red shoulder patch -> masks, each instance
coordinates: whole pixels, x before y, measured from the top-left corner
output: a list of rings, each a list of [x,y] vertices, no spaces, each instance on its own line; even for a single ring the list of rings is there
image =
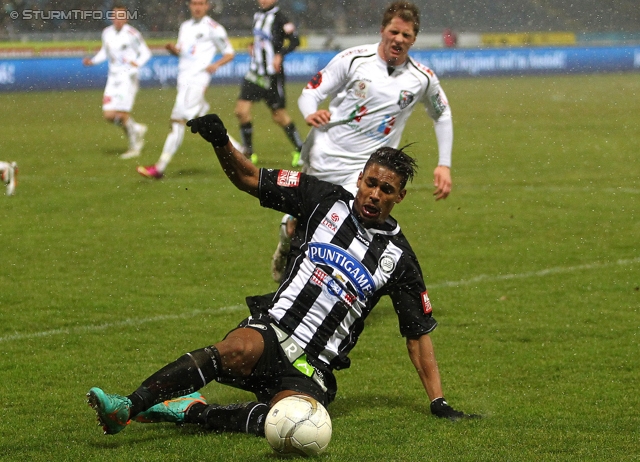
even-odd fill
[[[424,313],[429,315],[432,311],[432,307],[428,295],[427,291],[425,291],[421,293],[421,299]]]
[[[318,72],[307,84],[306,88],[309,89],[314,89],[319,87],[322,82],[322,72]]]
[[[299,186],[300,178],[301,173],[297,171],[280,170],[278,174],[277,181],[277,185],[283,187],[289,187],[293,188]]]

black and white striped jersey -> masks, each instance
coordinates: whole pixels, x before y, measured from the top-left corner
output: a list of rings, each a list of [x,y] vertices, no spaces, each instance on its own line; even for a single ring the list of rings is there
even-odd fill
[[[417,258],[396,221],[391,217],[379,228],[364,228],[352,212],[354,197],[341,187],[295,171],[261,169],[259,194],[261,205],[298,217],[296,239],[283,281],[270,302],[268,312],[281,328],[289,332],[308,354],[337,369],[349,367],[350,363],[347,355],[356,343],[364,327],[364,320],[383,295],[390,295],[398,318],[402,336],[415,337],[431,332],[437,324],[431,313],[431,307]]]
[[[250,70],[256,74],[262,76],[276,74],[273,64],[274,55],[278,53],[284,55],[294,50],[299,44],[299,39],[295,25],[291,22],[288,19],[278,6],[275,6],[267,11],[261,10],[254,14],[253,31],[254,38],[253,49],[250,66]]]

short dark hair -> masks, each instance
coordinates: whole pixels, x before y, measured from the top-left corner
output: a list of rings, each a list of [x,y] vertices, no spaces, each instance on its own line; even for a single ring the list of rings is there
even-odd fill
[[[420,14],[418,8],[415,4],[403,0],[399,0],[390,4],[384,12],[381,25],[384,28],[392,21],[394,17],[398,17],[404,21],[413,23],[414,34],[417,36],[420,28]]]
[[[367,170],[374,163],[387,168],[398,174],[401,178],[401,188],[404,189],[408,181],[412,181],[415,175],[417,168],[417,164],[414,158],[403,151],[404,148],[397,149],[389,147],[380,147],[370,157],[363,168],[363,172]]]

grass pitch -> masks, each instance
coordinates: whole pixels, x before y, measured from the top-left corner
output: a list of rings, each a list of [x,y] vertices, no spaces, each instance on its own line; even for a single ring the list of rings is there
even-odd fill
[[[439,326],[433,335],[447,399],[454,407],[485,415],[483,420],[453,423],[429,416],[428,402],[405,351],[390,302],[384,299],[368,320],[368,327],[352,355],[353,368],[337,373],[340,388],[337,400],[329,407],[335,431],[324,460],[342,461],[639,460],[639,416],[640,196],[640,81],[637,74],[445,80],[443,84],[453,108],[455,125],[453,193],[446,201],[433,202],[431,182],[436,156],[431,125],[421,108],[414,113],[403,136],[422,167],[404,202],[394,211],[420,258]],[[278,460],[264,440],[243,435],[208,434],[189,427],[133,424],[118,436],[103,436],[84,397],[91,385],[125,395],[156,369],[184,353],[217,341],[249,312],[243,305],[244,296],[274,290],[268,266],[276,240],[279,213],[260,208],[256,200],[235,190],[223,174],[206,142],[188,132],[163,181],[149,181],[136,174],[135,165],[155,163],[166,135],[175,90],[142,89],[133,113],[137,121],[150,125],[142,158],[125,162],[116,156],[127,148],[119,131],[101,120],[101,91],[0,94],[0,160],[17,160],[21,169],[16,197],[0,197],[0,237],[3,244],[0,289],[0,458],[7,461],[102,460],[160,461],[171,460]],[[281,129],[271,122],[269,112],[261,105],[255,107],[255,145],[262,167],[287,167],[291,148]],[[238,87],[210,87],[208,100],[224,119],[232,135],[238,134],[233,112]],[[213,402],[243,401],[251,395],[212,383],[202,391]],[[290,110],[302,132],[307,133],[294,103],[302,86],[289,85]]]

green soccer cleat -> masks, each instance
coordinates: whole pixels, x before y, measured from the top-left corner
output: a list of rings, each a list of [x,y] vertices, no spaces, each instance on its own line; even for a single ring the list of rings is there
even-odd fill
[[[130,423],[129,416],[129,411],[131,406],[131,402],[128,398],[114,394],[108,394],[99,388],[93,386],[87,394],[89,406],[96,411],[98,423],[103,427],[104,434],[115,434],[121,431]]]
[[[298,167],[302,167],[304,164],[301,158],[301,153],[297,151],[293,151],[292,154],[292,164],[291,162],[292,167],[296,168]]]
[[[134,420],[141,423],[148,423],[171,422],[178,424],[184,423],[185,415],[189,408],[196,403],[207,404],[204,396],[197,392],[177,398],[162,402],[155,405],[143,412],[135,416]]]

